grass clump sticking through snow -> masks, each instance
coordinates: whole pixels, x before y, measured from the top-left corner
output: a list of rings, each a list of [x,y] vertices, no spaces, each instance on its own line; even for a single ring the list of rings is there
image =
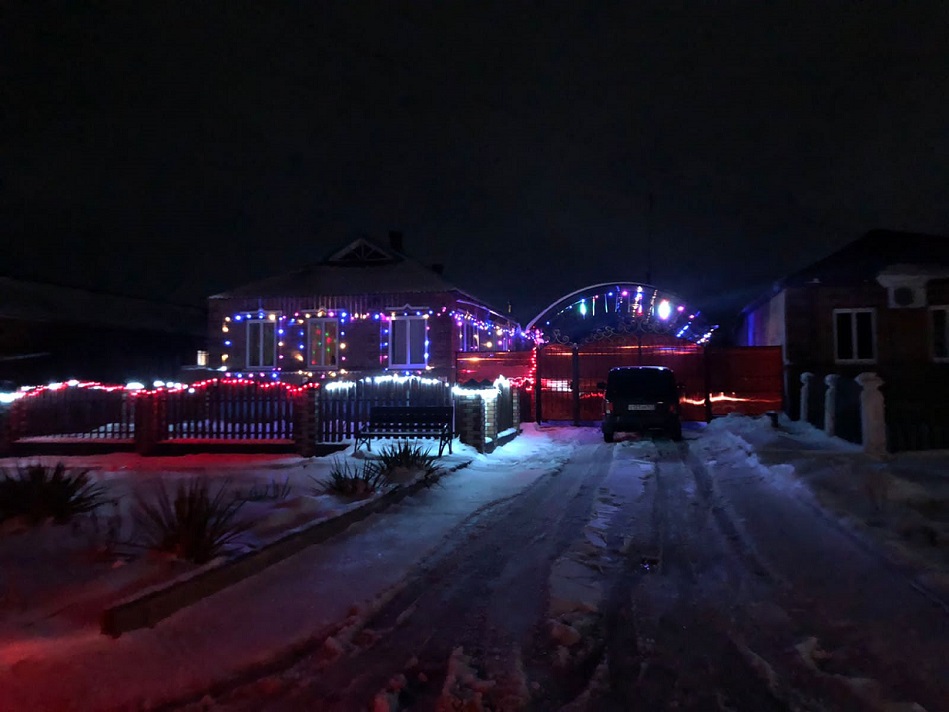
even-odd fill
[[[0,480],[0,521],[15,517],[22,517],[33,526],[50,518],[57,523],[64,523],[73,516],[95,510],[105,500],[102,487],[89,481],[88,471],[69,472],[63,463],[59,462],[53,467],[37,464],[19,467],[13,473],[5,472]]]
[[[281,501],[287,499],[293,489],[289,482],[289,476],[281,483],[274,479],[262,485],[254,484],[247,491],[239,490],[235,492],[235,498],[247,502],[274,501]]]
[[[221,552],[231,541],[249,528],[251,523],[238,520],[237,515],[245,501],[227,495],[225,482],[212,498],[207,480],[202,477],[177,482],[173,499],[164,483],[158,483],[150,499],[139,495],[135,517],[144,544],[149,548],[200,564],[205,563]]]
[[[380,454],[381,469],[387,476],[398,470],[420,472],[423,480],[428,486],[437,481],[441,472],[440,468],[436,465],[436,456],[431,454],[429,449],[422,450],[421,446],[411,446],[408,441],[403,441],[398,444],[384,448]]]
[[[366,462],[361,466],[352,466],[347,462],[334,459],[329,480],[317,480],[313,478],[316,483],[314,494],[336,494],[349,497],[364,497],[373,493],[385,485],[385,473],[376,463]]]

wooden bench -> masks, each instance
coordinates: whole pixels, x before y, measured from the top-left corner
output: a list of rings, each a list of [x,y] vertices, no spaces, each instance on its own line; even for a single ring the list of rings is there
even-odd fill
[[[371,450],[370,438],[425,437],[439,438],[439,451],[437,455],[442,456],[445,445],[452,453],[453,425],[453,406],[371,406],[368,426],[356,428],[354,454],[358,449],[361,443],[366,442],[367,449]]]

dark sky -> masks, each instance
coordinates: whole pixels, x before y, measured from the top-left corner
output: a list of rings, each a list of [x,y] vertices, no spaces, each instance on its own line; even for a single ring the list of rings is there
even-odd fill
[[[449,279],[501,306],[511,299],[522,323],[563,294],[593,282],[645,279],[649,194],[654,194],[653,282],[712,312],[746,298],[755,289],[877,227],[949,233],[949,3],[933,3],[549,3],[504,1],[415,3],[25,3],[0,15],[0,231],[4,245],[1,271],[186,302],[317,259],[360,233],[383,239],[391,228],[404,231],[407,251],[424,262],[444,262]]]

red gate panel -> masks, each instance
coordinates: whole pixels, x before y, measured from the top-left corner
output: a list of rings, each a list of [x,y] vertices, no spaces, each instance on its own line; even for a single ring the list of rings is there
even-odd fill
[[[771,410],[781,411],[783,401],[783,354],[780,346],[753,346],[749,347],[711,347],[706,352],[709,376],[709,391],[713,417],[735,412],[750,415],[758,415]]]
[[[682,420],[705,420],[705,381],[703,361],[703,347],[663,334],[641,334],[618,340],[585,344],[579,348],[581,420],[597,420],[601,418],[603,391],[597,388],[596,384],[605,380],[610,368],[622,366],[663,366],[672,369],[681,388]]]
[[[573,391],[574,371],[574,349],[569,346],[551,344],[543,347],[538,351],[537,376],[540,387],[541,416],[543,420],[574,421],[574,395]]]

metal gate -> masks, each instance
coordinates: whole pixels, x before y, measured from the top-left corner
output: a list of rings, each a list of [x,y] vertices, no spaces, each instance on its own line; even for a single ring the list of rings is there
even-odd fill
[[[680,387],[680,401],[683,420],[706,421],[717,415],[736,412],[752,415],[781,408],[783,392],[783,363],[779,347],[708,348],[665,334],[626,335],[576,346],[549,344],[537,350],[536,415],[538,420],[572,422],[576,424],[597,422],[601,419],[603,390],[598,387],[612,367],[648,365],[664,366],[673,370]]]

